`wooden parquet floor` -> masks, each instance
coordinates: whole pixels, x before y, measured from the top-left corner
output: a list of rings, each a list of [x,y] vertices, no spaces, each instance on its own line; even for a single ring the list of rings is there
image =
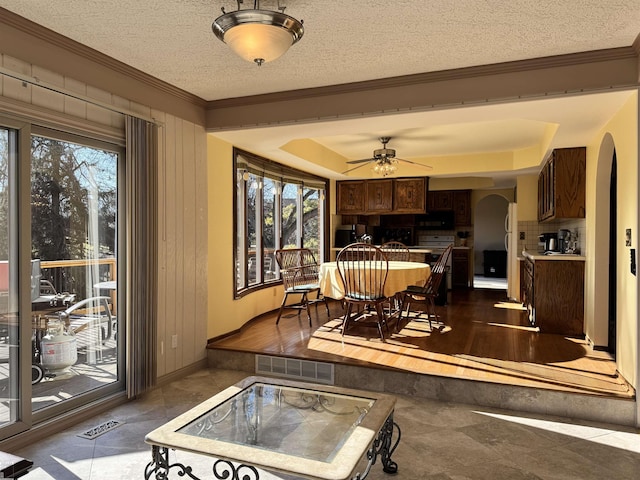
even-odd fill
[[[592,350],[584,339],[542,333],[528,326],[524,313],[517,305],[504,302],[505,291],[475,289],[449,292],[449,304],[437,307],[441,321],[430,324],[423,318],[412,318],[398,326],[393,319],[389,325],[390,329],[383,342],[378,335],[377,328],[365,325],[351,327],[342,337],[341,330],[341,304],[332,301],[329,319],[323,306],[312,308],[312,324],[311,328],[304,312],[299,318],[296,311],[286,310],[279,325],[275,324],[276,312],[263,315],[248,323],[237,333],[209,344],[209,348],[250,352],[388,369],[398,369],[421,374],[434,375],[622,398],[635,398],[635,391],[617,372],[615,362],[608,353]]]

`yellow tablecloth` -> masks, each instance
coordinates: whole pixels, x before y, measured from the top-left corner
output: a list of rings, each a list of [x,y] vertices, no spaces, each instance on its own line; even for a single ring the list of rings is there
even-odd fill
[[[388,261],[388,272],[384,290],[385,296],[392,297],[395,293],[403,291],[410,285],[423,285],[430,274],[431,270],[429,265],[425,263],[402,261]],[[321,293],[327,297],[339,300],[344,298],[344,285],[338,271],[337,262],[326,262],[321,264],[319,273]]]

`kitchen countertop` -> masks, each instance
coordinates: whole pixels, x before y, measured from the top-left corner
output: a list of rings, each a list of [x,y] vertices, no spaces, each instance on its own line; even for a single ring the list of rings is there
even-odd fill
[[[542,260],[551,260],[555,261],[560,260],[581,261],[585,261],[587,257],[577,254],[557,254],[547,255],[536,252],[523,251],[522,256],[529,259],[533,261]]]
[[[416,246],[408,246],[410,253],[422,253],[426,254],[434,252],[432,251],[434,250]],[[342,250],[343,247],[334,247],[330,249],[332,250],[330,251],[338,251]],[[376,245],[374,246],[380,247],[380,245]]]

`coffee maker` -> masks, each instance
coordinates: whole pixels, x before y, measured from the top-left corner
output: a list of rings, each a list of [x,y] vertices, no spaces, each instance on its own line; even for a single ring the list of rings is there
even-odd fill
[[[560,229],[557,234],[558,242],[558,248],[559,252],[563,253],[567,253],[571,248],[571,242],[572,238],[571,231],[567,229]]]
[[[556,232],[552,233],[542,233],[539,237],[538,248],[540,253],[551,252],[555,252],[559,251],[558,248],[558,236]]]

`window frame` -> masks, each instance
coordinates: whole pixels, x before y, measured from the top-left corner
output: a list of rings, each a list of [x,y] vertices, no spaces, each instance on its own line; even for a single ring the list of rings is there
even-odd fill
[[[256,205],[255,216],[255,255],[253,261],[256,265],[255,280],[251,280],[249,269],[250,245],[248,240],[249,220],[249,181],[256,181],[258,190],[263,191],[265,177],[273,181],[276,192],[273,201],[273,234],[274,240],[273,251],[282,248],[283,236],[282,214],[284,206],[282,191],[285,184],[296,184],[296,247],[302,247],[304,242],[303,235],[303,193],[305,189],[310,189],[318,192],[318,261],[322,261],[326,258],[329,226],[327,220],[327,194],[329,186],[329,180],[278,163],[234,147],[233,152],[233,180],[234,184],[233,207],[233,290],[235,299],[241,298],[251,292],[281,284],[282,282],[274,257],[270,260],[273,270],[265,272],[264,217],[265,198],[263,193],[254,196]]]

